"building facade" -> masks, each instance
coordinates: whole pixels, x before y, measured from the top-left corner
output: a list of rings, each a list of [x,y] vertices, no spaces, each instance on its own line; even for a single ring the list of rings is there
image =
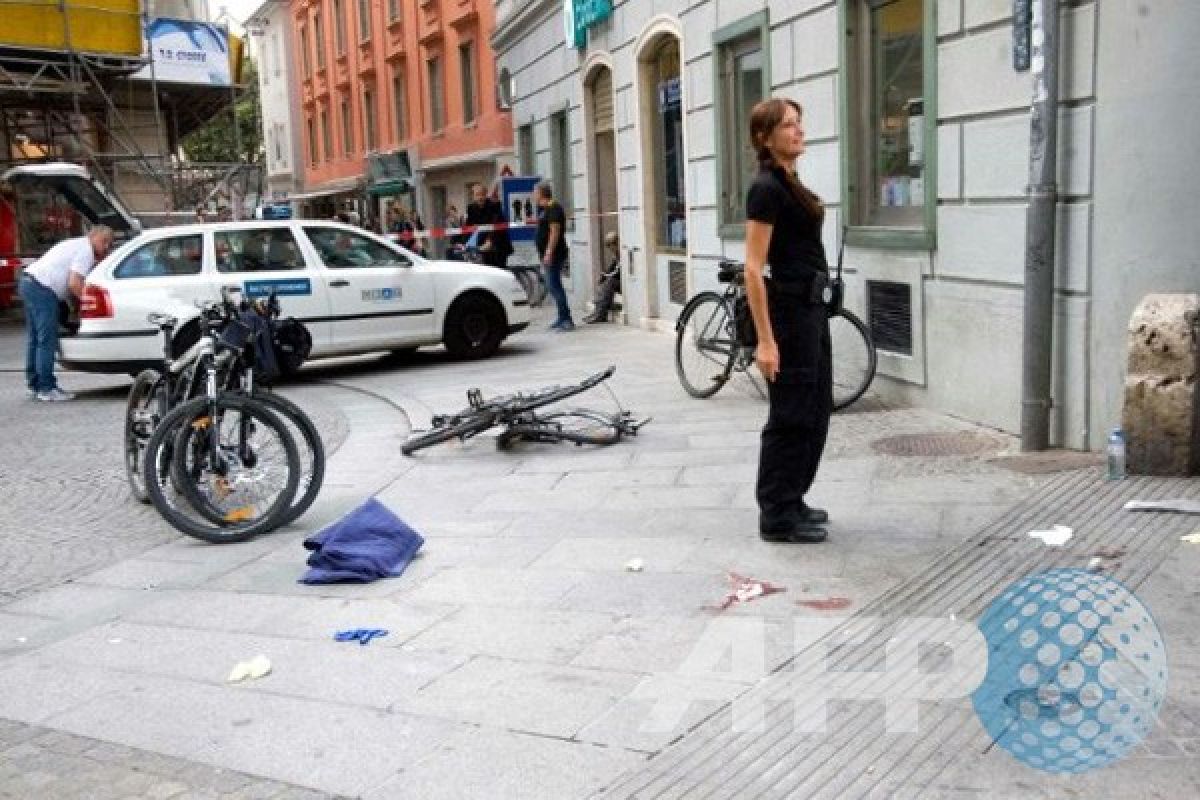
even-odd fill
[[[553,179],[572,210],[573,289],[580,303],[591,289],[603,233],[615,226],[622,236],[625,315],[630,324],[668,328],[691,293],[715,286],[718,260],[744,258],[744,193],[756,166],[747,128],[750,107],[768,94],[794,98],[803,106],[807,145],[800,176],[826,203],[825,243],[830,262],[837,260],[844,226],[848,306],[871,325],[881,355],[876,387],[887,397],[923,405],[1012,432],[1020,423],[1026,216],[1033,78],[1015,69],[1013,3],[1009,0],[629,0],[607,3],[499,0],[495,47],[504,90],[510,93],[521,169]],[[1188,45],[1200,31],[1200,15],[1184,0],[1149,6],[1130,1],[1064,0],[1061,4],[1057,243],[1053,364],[1052,442],[1073,448],[1099,447],[1120,414],[1126,326],[1132,309],[1147,291],[1200,291],[1199,231],[1184,220],[1200,169],[1187,144],[1200,132],[1197,74],[1200,58]],[[570,12],[599,9],[581,47],[569,39],[563,5]]]
[[[303,153],[299,135],[300,90],[293,71],[294,56],[291,31],[291,15],[287,7],[273,0],[266,0],[245,23],[257,68],[266,184],[263,203],[278,203],[289,202],[304,191]]]
[[[495,23],[493,4],[480,0],[426,0],[417,3],[398,0],[290,0],[295,57],[292,65],[300,88],[299,132],[307,198],[368,198],[363,210],[377,220],[394,201],[420,211],[428,226],[440,225],[450,204],[464,210],[469,182],[492,183],[511,160],[513,132],[510,117],[496,102],[495,66],[488,41]],[[387,164],[402,164],[399,173],[411,172],[413,192],[399,192],[397,180],[381,181],[373,165],[377,156],[391,156]]]

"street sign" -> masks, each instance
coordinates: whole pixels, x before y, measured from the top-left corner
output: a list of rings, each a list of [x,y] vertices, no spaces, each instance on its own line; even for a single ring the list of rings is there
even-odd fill
[[[609,18],[613,11],[612,0],[564,0],[564,23],[567,45],[580,49],[586,47],[587,41],[587,30]]]

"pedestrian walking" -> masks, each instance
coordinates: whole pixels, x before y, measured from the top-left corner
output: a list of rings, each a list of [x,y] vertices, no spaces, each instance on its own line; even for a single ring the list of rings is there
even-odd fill
[[[536,234],[536,244],[538,255],[545,270],[547,289],[556,302],[557,317],[550,329],[562,332],[575,330],[562,279],[562,272],[568,260],[569,252],[565,239],[566,216],[562,206],[554,199],[551,184],[543,182],[536,187],[536,201],[540,210]]]
[[[599,276],[597,293],[594,310],[591,314],[584,318],[585,323],[591,324],[608,322],[616,294],[620,289],[620,258],[618,233],[610,231],[605,237],[605,245],[608,251],[608,256],[605,267]]]
[[[750,120],[750,138],[758,156],[759,170],[747,193],[745,284],[758,341],[755,362],[768,383],[769,411],[762,433],[757,486],[761,537],[767,541],[818,542],[826,539],[827,512],[806,505],[805,497],[814,480],[826,440],[832,408],[831,350],[828,315],[823,296],[830,283],[821,233],[825,210],[819,198],[799,181],[794,168],[805,147],[801,106],[790,99],[772,98],[754,105]]]
[[[466,222],[467,226],[502,224],[506,222],[501,204],[488,196],[486,189],[482,184],[476,183],[471,188],[472,200],[467,209]],[[505,229],[481,234],[476,240],[480,242],[479,249],[483,264],[505,269],[508,259],[514,251],[509,235]]]
[[[70,299],[77,303],[82,296],[84,280],[98,261],[102,260],[112,246],[113,232],[108,226],[96,225],[86,236],[64,240],[53,247],[44,255],[24,270],[18,287],[24,307],[27,342],[26,353],[26,381],[31,398],[45,402],[59,402],[73,399],[73,395],[60,389],[54,375],[54,361],[57,353],[60,317],[60,302]]]

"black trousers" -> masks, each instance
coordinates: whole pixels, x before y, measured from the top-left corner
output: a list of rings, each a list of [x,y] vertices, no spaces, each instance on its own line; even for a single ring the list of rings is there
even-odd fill
[[[762,432],[757,488],[757,499],[763,520],[769,522],[782,520],[800,511],[815,478],[826,441],[832,409],[832,368],[828,312],[824,306],[802,303],[794,297],[769,291],[768,302],[772,327],[780,353],[780,369],[776,380],[768,384],[769,408],[768,418]]]

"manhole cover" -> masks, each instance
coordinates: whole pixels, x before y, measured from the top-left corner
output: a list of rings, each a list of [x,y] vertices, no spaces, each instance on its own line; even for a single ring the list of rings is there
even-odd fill
[[[876,440],[871,445],[875,452],[884,455],[912,457],[967,456],[994,453],[1006,449],[1006,442],[999,437],[967,431],[950,433],[928,433],[899,435]]]

